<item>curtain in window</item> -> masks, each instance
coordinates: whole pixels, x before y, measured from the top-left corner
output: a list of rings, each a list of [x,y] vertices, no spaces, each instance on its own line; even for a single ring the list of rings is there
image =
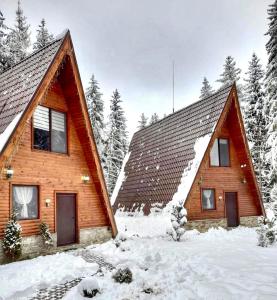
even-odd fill
[[[28,218],[28,205],[31,201],[33,197],[33,187],[14,187],[15,196],[15,200],[18,204],[22,205],[22,208],[20,213],[20,217],[24,219],[24,218]]]
[[[213,204],[211,200],[212,192],[212,190],[204,190],[203,193],[204,193],[204,197],[205,197],[207,201],[206,202],[206,207],[207,209],[211,209],[213,208]]]

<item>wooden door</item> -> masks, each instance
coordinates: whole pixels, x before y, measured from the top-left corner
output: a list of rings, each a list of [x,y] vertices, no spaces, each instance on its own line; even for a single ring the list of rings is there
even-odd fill
[[[228,227],[235,227],[239,225],[238,207],[237,198],[237,193],[235,192],[225,192],[225,199],[226,211],[227,223]]]
[[[57,214],[56,212],[57,220],[57,245],[59,246],[71,244],[76,243],[76,194],[57,194],[56,198],[56,202],[57,208],[56,207]]]

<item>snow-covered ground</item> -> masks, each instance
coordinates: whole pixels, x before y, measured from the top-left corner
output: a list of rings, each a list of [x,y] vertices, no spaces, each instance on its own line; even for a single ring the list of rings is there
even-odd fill
[[[207,233],[199,234],[195,231],[186,232],[181,242],[173,242],[166,235],[162,236],[159,232],[156,237],[153,230],[151,237],[141,237],[135,236],[129,237],[117,248],[112,240],[103,244],[89,247],[91,252],[100,255],[117,267],[128,266],[133,273],[133,282],[129,284],[117,284],[112,278],[112,272],[106,270],[103,276],[95,276],[100,286],[101,292],[94,299],[102,300],[123,299],[222,299],[277,299],[277,246],[266,248],[258,247],[255,229],[240,227],[230,231],[222,229],[211,229]],[[75,277],[93,274],[96,268],[95,264],[86,263],[82,258],[76,257],[71,254],[59,254],[26,261],[0,266],[0,295],[5,299],[19,299],[20,296],[29,295],[31,291],[38,287],[45,287],[54,283],[56,284]],[[67,293],[64,299],[84,299],[78,293],[76,287]],[[148,294],[143,291],[152,288],[152,293]]]

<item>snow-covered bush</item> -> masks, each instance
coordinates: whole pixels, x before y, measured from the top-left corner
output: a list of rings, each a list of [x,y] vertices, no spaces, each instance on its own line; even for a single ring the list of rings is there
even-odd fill
[[[116,247],[120,247],[123,241],[124,243],[127,239],[127,235],[121,232],[119,233],[118,233],[114,241],[114,245],[115,243]]]
[[[44,246],[47,248],[48,248],[54,245],[54,242],[51,234],[49,228],[48,224],[47,224],[43,222],[42,222],[39,227],[40,227],[40,234],[42,238]]]
[[[21,233],[22,229],[20,225],[17,223],[16,218],[16,214],[14,211],[11,215],[10,219],[8,222],[4,231],[3,244],[3,249],[4,253],[8,259],[15,260],[19,258],[21,256],[22,252],[22,240]]]
[[[264,217],[260,217],[258,220],[258,227],[257,231],[258,235],[258,246],[264,247],[268,247],[268,246],[273,244],[276,240],[276,230],[275,225],[276,221],[275,217],[270,220],[269,219]]]
[[[172,237],[174,241],[180,241],[180,240],[182,236],[185,232],[185,230],[184,226],[187,222],[187,217],[186,219],[187,213],[187,212],[183,205],[184,204],[180,201],[178,204],[173,206],[171,214],[171,220],[172,228],[171,228],[167,230],[167,234],[168,234]]]
[[[99,292],[100,294],[100,287],[96,278],[84,278],[78,285],[77,289],[80,295],[86,298],[91,298],[95,297]]]
[[[131,283],[132,281],[132,274],[131,270],[127,267],[123,269],[120,268],[113,274],[113,278],[116,282],[121,283]]]

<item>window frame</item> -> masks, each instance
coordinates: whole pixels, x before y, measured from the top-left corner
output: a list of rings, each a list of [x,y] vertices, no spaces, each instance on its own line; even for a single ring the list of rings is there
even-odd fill
[[[29,218],[21,219],[17,219],[18,222],[25,221],[36,221],[40,220],[41,214],[41,200],[40,202],[41,196],[41,189],[40,185],[33,183],[10,183],[10,213],[12,213],[13,209],[13,187],[21,187],[19,186],[26,187],[36,187],[37,189],[37,197],[38,195],[37,204],[37,217],[35,218]]]
[[[230,145],[230,141],[229,137],[226,137],[222,136],[224,137],[219,137],[215,138],[209,152],[209,167],[216,168],[227,168],[231,167],[231,160]],[[228,142],[228,150],[229,162],[228,166],[221,166],[221,162],[220,145],[219,140],[227,140]],[[211,164],[211,151],[214,144],[217,139],[218,155],[219,165],[217,166]]]
[[[202,187],[200,190],[200,194],[201,194],[200,198],[201,204],[201,208],[202,212],[216,211],[217,209],[216,193],[216,189],[214,188],[206,187]],[[214,208],[207,209],[203,207],[203,201],[202,203],[203,197],[203,191],[205,190],[213,190],[214,194]]]
[[[34,118],[32,115],[31,128],[31,147],[32,151],[36,151],[46,153],[52,153],[58,155],[65,155],[69,156],[69,127],[68,116],[68,112],[64,110],[55,108],[51,108],[51,107],[39,104],[40,106],[45,107],[49,109],[49,150],[38,149],[34,147],[34,129],[35,131],[34,122]],[[66,142],[66,152],[56,152],[51,150],[52,148],[52,111],[58,112],[59,113],[63,113],[65,116]]]

